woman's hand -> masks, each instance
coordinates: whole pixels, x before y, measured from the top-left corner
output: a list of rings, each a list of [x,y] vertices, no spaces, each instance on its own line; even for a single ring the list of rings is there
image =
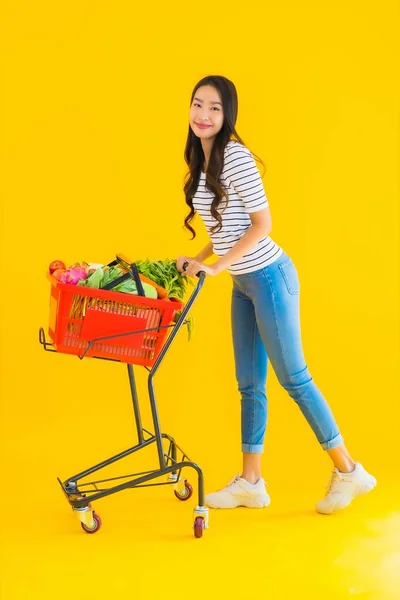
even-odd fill
[[[185,270],[182,271],[182,274],[191,277],[195,277],[200,271],[204,271],[207,275],[212,276],[217,275],[218,271],[216,265],[207,265],[192,258],[186,258],[188,264]]]
[[[177,270],[182,273],[183,271],[183,265],[185,262],[189,262],[194,260],[194,258],[193,257],[183,256],[179,256],[176,263]]]

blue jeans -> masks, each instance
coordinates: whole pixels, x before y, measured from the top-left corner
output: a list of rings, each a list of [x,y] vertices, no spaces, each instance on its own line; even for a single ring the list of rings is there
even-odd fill
[[[269,359],[280,383],[297,404],[314,432],[323,449],[328,450],[342,444],[343,440],[329,405],[314,382],[306,365],[302,347],[299,311],[300,284],[296,268],[291,258],[284,252],[277,260],[264,268],[247,274],[233,275],[232,310],[232,327],[236,374],[241,400],[242,451],[248,453],[262,453],[264,449],[264,440],[268,413],[266,392],[267,364]]]

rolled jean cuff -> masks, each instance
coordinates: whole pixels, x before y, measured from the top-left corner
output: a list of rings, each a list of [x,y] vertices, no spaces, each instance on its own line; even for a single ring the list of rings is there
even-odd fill
[[[259,454],[263,453],[264,449],[264,445],[262,444],[257,445],[251,444],[242,444],[242,452],[247,453],[252,453]]]
[[[341,434],[339,434],[330,440],[321,444],[322,449],[325,450],[330,450],[344,443],[344,442],[343,438]]]

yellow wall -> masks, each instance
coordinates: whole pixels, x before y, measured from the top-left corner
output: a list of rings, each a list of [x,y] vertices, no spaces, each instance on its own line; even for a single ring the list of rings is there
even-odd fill
[[[392,2],[341,2],[333,7],[316,2],[256,5],[248,12],[233,10],[229,1],[210,5],[179,2],[158,4],[151,11],[140,3],[72,2],[67,7],[48,2],[31,3],[18,1],[4,9],[2,44],[4,79],[2,165],[2,309],[1,350],[4,469],[3,480],[14,485],[22,475],[42,484],[30,501],[39,504],[44,493],[56,503],[64,501],[54,483],[57,475],[63,478],[131,445],[135,433],[125,367],[112,363],[44,353],[38,342],[38,329],[48,322],[49,285],[44,275],[51,260],[106,262],[119,250],[135,258],[162,258],[197,252],[207,241],[200,222],[198,241],[191,243],[181,224],[186,211],[182,191],[190,93],[196,81],[207,74],[223,74],[235,82],[240,97],[238,131],[249,147],[268,165],[264,179],[273,217],[272,236],[296,262],[302,284],[301,309],[304,348],[309,370],[332,405],[351,453],[379,478],[391,477],[396,463],[399,410],[399,234],[397,49],[394,44],[396,15]],[[208,280],[194,310],[197,331],[190,345],[182,331],[159,373],[157,384],[159,411],[163,426],[204,469],[208,487],[221,484],[240,468],[240,406],[234,378],[230,330],[230,279],[227,273]],[[287,487],[282,474],[293,471],[299,479],[304,468],[325,477],[329,463],[296,406],[279,385],[271,369],[268,385],[270,412],[264,467],[266,479]],[[139,390],[145,394],[145,370],[138,369]],[[144,395],[146,427],[152,427]],[[138,468],[150,464],[139,456]],[[12,505],[24,503],[18,495]]]

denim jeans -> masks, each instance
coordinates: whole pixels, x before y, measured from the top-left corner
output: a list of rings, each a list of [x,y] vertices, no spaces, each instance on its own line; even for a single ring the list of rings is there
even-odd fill
[[[343,440],[329,405],[313,380],[306,364],[302,347],[299,309],[300,285],[297,270],[291,258],[284,251],[276,261],[261,269],[247,274],[233,275],[232,308],[232,328],[236,375],[241,396],[241,415],[242,451],[248,453],[263,453],[268,410],[266,392],[267,367],[269,358],[279,382],[297,404],[311,427],[323,449],[328,450],[342,444]]]

